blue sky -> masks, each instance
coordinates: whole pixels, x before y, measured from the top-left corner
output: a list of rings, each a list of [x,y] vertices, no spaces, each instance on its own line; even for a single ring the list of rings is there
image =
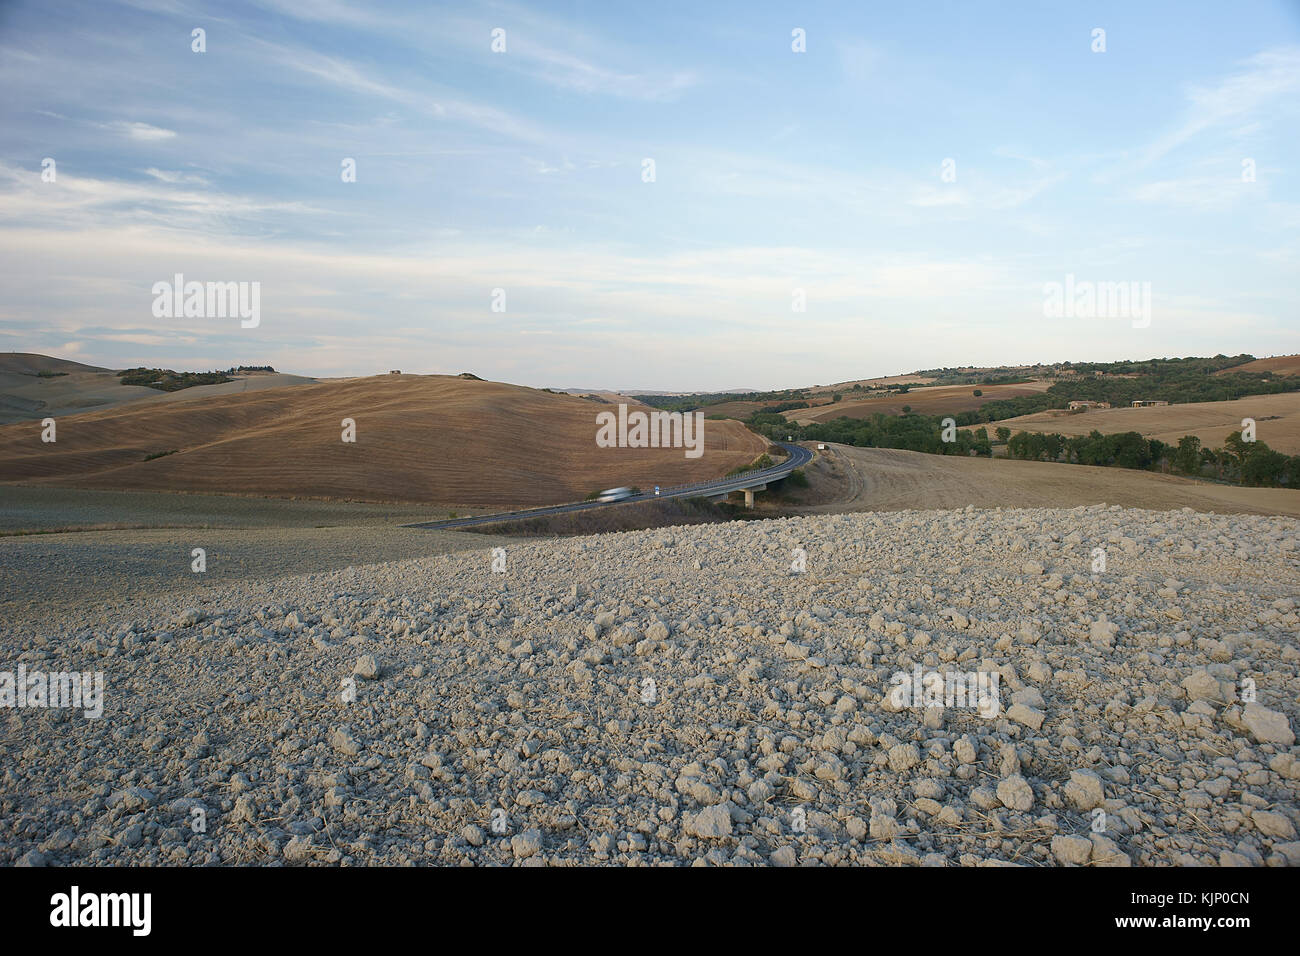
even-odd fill
[[[802,4],[720,3],[376,4],[299,0],[212,4],[139,1],[0,5],[0,293],[0,350],[37,351],[113,367],[144,364],[193,369],[257,363],[314,375],[463,371],[533,386],[691,388],[783,387],[954,365],[1300,351],[1300,194],[1295,173],[1300,113],[1300,5],[1295,2]],[[189,280],[261,282],[262,321],[252,330],[223,318],[155,319],[151,286],[180,272]],[[1126,318],[1045,318],[1044,283],[1076,280],[1151,283],[1151,325],[1138,329]],[[191,52],[192,29],[206,30],[206,53]],[[357,182],[341,181],[343,158],[356,159]],[[41,181],[43,158],[56,160],[57,181]],[[793,29],[806,31],[806,53],[791,52]],[[1094,27],[1105,29],[1106,52],[1092,52]],[[491,311],[493,289],[505,289],[506,311]],[[495,28],[505,30],[505,53],[490,49]],[[655,182],[643,182],[643,159],[655,160]],[[1255,182],[1242,181],[1242,160],[1254,160]],[[792,311],[794,289],[803,289],[807,311]]]

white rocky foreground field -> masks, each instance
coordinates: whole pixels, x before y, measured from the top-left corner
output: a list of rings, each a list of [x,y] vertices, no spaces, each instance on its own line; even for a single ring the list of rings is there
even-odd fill
[[[1074,510],[897,512],[680,528],[510,546],[499,574],[487,549],[214,591],[208,603],[188,609],[160,598],[131,620],[6,623],[0,633],[3,669],[104,671],[104,715],[96,721],[71,710],[0,710],[0,863],[520,863],[1278,865],[1300,863],[1300,768],[1294,734],[1300,692],[1300,521],[1278,518],[1096,508]],[[973,706],[901,707],[889,698],[892,675],[923,671],[998,675],[998,714],[987,720]]]

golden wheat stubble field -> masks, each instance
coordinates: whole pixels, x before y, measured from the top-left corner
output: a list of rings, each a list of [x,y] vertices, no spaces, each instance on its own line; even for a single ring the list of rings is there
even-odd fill
[[[800,422],[827,422],[841,417],[863,419],[875,414],[901,415],[905,406],[915,413],[926,415],[943,415],[975,410],[990,401],[1040,393],[1046,390],[1052,383],[1044,381],[1035,381],[1014,385],[983,385],[929,386],[914,387],[907,393],[893,393],[855,400],[848,393],[841,402],[808,409],[796,409],[784,413],[788,420]],[[981,396],[975,396],[974,391],[981,391]]]
[[[508,384],[443,376],[401,375],[341,380],[206,398],[202,401],[134,404],[57,419],[57,442],[43,444],[38,420],[0,427],[0,481],[88,488],[209,492],[253,495],[458,504],[484,507],[540,505],[581,499],[591,491],[616,485],[669,486],[718,477],[762,454],[768,443],[736,422],[705,422],[703,456],[689,460],[682,449],[597,448],[595,415],[610,405]],[[356,443],[342,442],[342,419],[356,422]]]
[[[1200,437],[1202,447],[1219,448],[1231,432],[1241,430],[1243,418],[1253,418],[1256,423],[1256,438],[1275,450],[1289,455],[1300,454],[1300,391],[1271,395],[1250,396],[1232,401],[1183,404],[1138,408],[1126,407],[1096,410],[1072,414],[1062,411],[1038,413],[990,423],[985,426],[991,436],[997,427],[1006,427],[1013,431],[1057,433],[1067,436],[1086,435],[1095,430],[1105,434],[1133,431],[1175,445],[1185,434]]]
[[[1224,514],[1270,514],[1300,517],[1300,489],[1239,487],[1141,471],[1070,464],[934,455],[896,449],[866,448],[832,444],[806,469],[813,486],[804,503],[786,509],[802,513],[957,509],[972,505],[978,508],[1070,508],[1103,504],[1167,512],[1187,507],[1197,511]]]

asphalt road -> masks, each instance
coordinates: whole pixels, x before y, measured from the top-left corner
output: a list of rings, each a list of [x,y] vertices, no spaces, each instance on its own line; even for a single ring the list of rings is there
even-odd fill
[[[707,482],[661,489],[659,495],[649,492],[612,502],[586,501],[531,509],[404,525],[406,527],[429,529],[451,529],[601,508],[659,499],[700,497],[711,496],[739,490],[786,477],[795,469],[801,467],[811,460],[812,452],[800,446],[784,442],[776,442],[790,454],[787,459],[769,468],[747,472]]]

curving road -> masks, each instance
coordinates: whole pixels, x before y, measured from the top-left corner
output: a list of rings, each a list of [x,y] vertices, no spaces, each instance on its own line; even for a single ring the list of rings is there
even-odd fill
[[[812,452],[800,446],[784,442],[775,442],[788,452],[789,457],[784,461],[765,469],[751,471],[707,482],[662,489],[657,496],[651,491],[613,502],[587,501],[538,508],[411,524],[403,527],[429,529],[450,529],[594,509],[656,499],[702,497],[718,495],[751,487],[787,477],[793,470],[802,466],[811,460]]]

